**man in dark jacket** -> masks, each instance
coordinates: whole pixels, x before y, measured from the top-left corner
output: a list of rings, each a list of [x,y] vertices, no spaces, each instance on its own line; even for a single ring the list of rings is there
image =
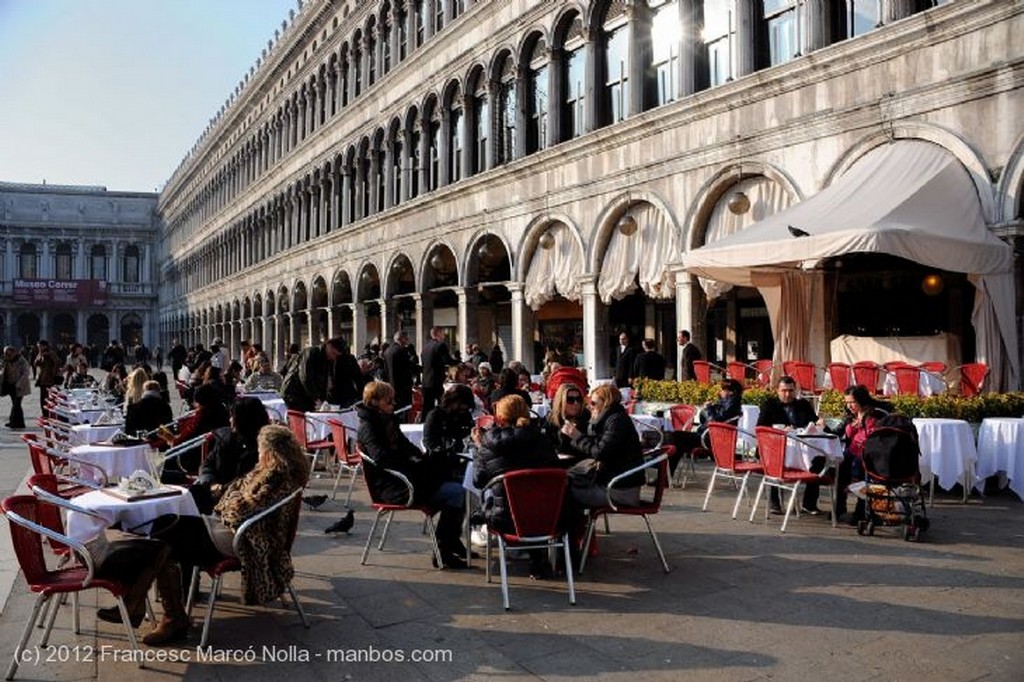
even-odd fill
[[[692,343],[689,330],[682,330],[678,332],[677,340],[680,347],[681,363],[681,369],[680,380],[684,381],[691,380],[696,380],[694,368],[694,362],[702,359],[702,355],[698,347]]]
[[[328,398],[328,402],[334,405],[338,405],[342,408],[347,408],[359,401],[365,384],[358,362],[345,345],[333,364],[333,373]]]
[[[289,362],[289,370],[285,376],[281,390],[281,395],[289,409],[295,409],[305,412],[315,410],[319,404],[327,399],[330,380],[333,374],[333,363],[341,354],[344,348],[344,342],[339,338],[329,339],[323,346],[307,347]]]
[[[628,387],[633,376],[634,362],[638,353],[637,349],[630,343],[631,339],[627,332],[622,332],[619,337],[620,344],[618,348],[614,379],[616,387],[621,388]]]
[[[189,353],[185,347],[177,338],[172,343],[172,347],[168,353],[168,356],[171,362],[173,376],[176,380],[180,370],[184,364]]]
[[[457,364],[452,357],[448,346],[444,339],[444,334],[442,328],[434,326],[430,331],[430,339],[421,354],[422,369],[423,410],[422,417],[423,420],[435,406],[442,393],[448,367]]]
[[[61,379],[60,369],[61,363],[57,355],[52,349],[48,341],[40,340],[37,345],[38,349],[34,364],[37,370],[35,384],[40,388],[40,404],[42,414],[46,414],[45,407],[49,389],[53,386],[58,385]]]
[[[395,405],[398,409],[412,404],[413,372],[412,360],[407,350],[409,340],[407,332],[399,331],[394,334],[394,342],[387,349],[384,354],[384,362],[386,379],[392,386],[395,392]]]
[[[812,423],[816,422],[818,418],[811,403],[805,399],[797,397],[797,387],[795,379],[787,375],[780,378],[777,384],[777,396],[769,398],[760,409],[757,426],[766,426],[781,427],[785,430],[801,429]],[[817,502],[820,485],[816,482],[806,483],[801,510],[812,515],[818,514]],[[783,514],[778,488],[771,487],[770,492],[770,509],[773,514]],[[816,457],[812,466],[812,471],[820,472],[826,463],[823,457]]]
[[[632,374],[634,378],[645,378],[657,380],[664,380],[666,362],[665,357],[656,351],[656,345],[654,339],[647,338],[642,341],[643,352],[639,353],[634,361]]]

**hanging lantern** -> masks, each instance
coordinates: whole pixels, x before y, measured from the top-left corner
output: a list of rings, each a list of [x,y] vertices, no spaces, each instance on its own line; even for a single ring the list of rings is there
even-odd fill
[[[442,270],[445,264],[444,259],[440,252],[436,252],[430,259],[430,263],[433,268],[438,271]]]
[[[739,215],[746,213],[750,208],[750,200],[744,192],[736,190],[730,194],[727,203],[727,207],[732,214]]]
[[[550,230],[548,230],[541,235],[539,239],[539,244],[542,249],[548,250],[554,247],[555,243],[555,239]]]
[[[929,296],[937,296],[944,290],[944,282],[942,278],[939,274],[931,273],[924,276],[921,283],[921,288],[924,293]]]
[[[627,237],[631,236],[637,232],[638,224],[635,218],[626,212],[617,222],[617,228],[620,234]]]

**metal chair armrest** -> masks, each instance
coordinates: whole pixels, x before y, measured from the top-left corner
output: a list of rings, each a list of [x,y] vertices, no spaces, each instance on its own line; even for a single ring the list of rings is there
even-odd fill
[[[632,468],[613,477],[608,483],[606,487],[606,494],[608,506],[618,512],[618,508],[614,503],[612,499],[612,493],[614,488],[617,483],[635,474],[659,464],[668,458],[667,453],[663,453],[647,461],[642,464]]]
[[[83,581],[82,586],[86,586],[92,582],[95,568],[90,554],[83,543],[77,541],[63,534],[59,533],[27,519],[12,511],[7,511],[6,516],[10,521],[25,528],[66,546],[73,550],[87,570],[87,574]]]
[[[31,490],[36,497],[48,503],[70,511],[89,516],[101,521],[106,525],[110,522],[104,517],[93,510],[88,509],[53,494],[37,486],[31,486]]]
[[[245,533],[255,524],[261,520],[289,503],[294,501],[297,496],[301,495],[303,489],[299,488],[292,493],[283,498],[269,507],[255,514],[244,521],[238,528],[235,533],[232,544],[237,557],[239,554],[241,540]]]

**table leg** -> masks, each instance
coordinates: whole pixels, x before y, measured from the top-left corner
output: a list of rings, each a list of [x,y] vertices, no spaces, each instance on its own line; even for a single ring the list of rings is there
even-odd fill
[[[469,490],[465,490],[464,533],[464,542],[466,549],[466,558],[467,568],[471,563],[472,548],[471,535],[471,526],[472,498],[472,494]]]

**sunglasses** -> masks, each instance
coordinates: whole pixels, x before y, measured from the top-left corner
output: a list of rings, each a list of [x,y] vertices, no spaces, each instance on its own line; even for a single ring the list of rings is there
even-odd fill
[[[566,396],[566,403],[571,404],[578,404],[582,402],[582,396]]]

